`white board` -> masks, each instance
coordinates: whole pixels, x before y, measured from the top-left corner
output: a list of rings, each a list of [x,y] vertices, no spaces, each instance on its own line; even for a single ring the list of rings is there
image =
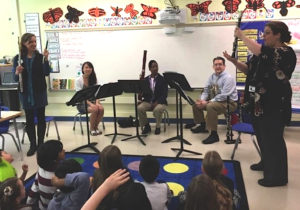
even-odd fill
[[[60,65],[60,73],[50,75],[53,78],[76,78],[81,64],[86,61],[93,62],[98,79],[101,83],[114,82],[120,79],[138,79],[141,71],[142,65],[143,50],[147,50],[147,64],[152,59],[156,60],[159,65],[159,72],[172,71],[184,74],[192,87],[203,87],[209,75],[213,72],[212,65],[213,58],[217,56],[222,56],[222,51],[227,50],[230,54],[232,49],[234,26],[227,25],[225,26],[205,26],[195,27],[194,32],[190,33],[184,32],[182,28],[177,28],[176,33],[169,35],[165,34],[163,29],[124,30],[112,31],[87,31],[83,32],[71,31],[67,31],[59,32],[59,40],[61,57],[59,61]],[[235,78],[235,67],[228,61],[226,70]],[[147,65],[146,74],[149,74]]]

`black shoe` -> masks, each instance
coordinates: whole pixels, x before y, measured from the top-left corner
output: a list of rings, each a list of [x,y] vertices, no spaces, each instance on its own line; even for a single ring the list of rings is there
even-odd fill
[[[159,135],[161,131],[160,128],[156,128],[155,131],[155,135]]]
[[[205,129],[205,126],[201,125],[197,126],[196,128],[192,128],[191,131],[194,133],[208,133],[208,130]]]
[[[30,146],[30,148],[28,152],[27,151],[27,156],[31,156],[35,154],[36,148],[35,146]]]
[[[142,134],[146,134],[151,132],[151,128],[149,124],[145,125],[142,131]]]
[[[258,184],[265,187],[272,187],[283,186],[287,185],[287,181],[278,181],[274,182],[272,181],[268,181],[264,179],[260,179],[259,181],[258,179]]]
[[[262,161],[258,162],[260,163],[252,164],[250,167],[250,169],[256,171],[263,171],[264,168],[263,165]]]
[[[211,133],[206,139],[201,142],[204,144],[211,144],[219,141],[219,137],[217,133]]]
[[[190,123],[186,124],[184,128],[187,129],[189,129],[195,126],[197,124],[193,123]]]

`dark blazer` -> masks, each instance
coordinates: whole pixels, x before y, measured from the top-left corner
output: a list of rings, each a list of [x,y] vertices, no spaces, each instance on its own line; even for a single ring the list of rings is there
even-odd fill
[[[156,84],[155,85],[155,89],[153,94],[151,90],[151,94],[149,94],[143,93],[142,98],[143,96],[143,101],[151,103],[156,102],[159,104],[163,104],[167,105],[168,86],[168,85],[166,81],[162,75],[158,74],[156,78],[155,79]],[[145,80],[148,86],[150,87],[150,81],[149,81],[151,76],[150,75],[146,77]]]
[[[43,71],[43,65],[42,58],[43,60],[43,55],[37,52],[36,51],[34,60],[32,64],[32,82],[33,90],[35,94],[38,94],[46,90],[46,83],[45,76],[47,76],[50,74]],[[25,64],[23,62],[22,66],[24,67],[24,71],[22,73],[23,83],[23,87],[27,87],[27,81],[28,81],[27,77],[27,73]],[[18,58],[18,54],[14,59],[15,64],[17,67]],[[49,69],[49,62],[47,61],[45,61],[45,66],[46,64]],[[15,80],[18,81],[18,76],[15,76]],[[26,90],[28,89],[24,88],[24,92],[28,91]]]

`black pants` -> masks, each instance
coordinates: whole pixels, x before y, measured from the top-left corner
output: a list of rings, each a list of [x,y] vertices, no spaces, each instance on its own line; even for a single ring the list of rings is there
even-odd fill
[[[46,128],[45,115],[45,107],[41,107],[43,108],[33,109],[25,109],[26,121],[26,131],[30,142],[30,146],[32,147],[36,147],[37,143],[36,142],[36,134],[34,121],[34,117],[36,116],[38,121],[37,127],[37,131],[38,145],[42,144],[44,141],[45,132]]]
[[[265,115],[261,117],[255,117],[253,121],[254,130],[255,130],[258,142],[261,152],[262,156],[262,160],[264,168],[264,179],[268,182],[288,182],[288,171],[287,152],[286,145],[285,141],[283,137],[284,129],[285,126],[283,116],[281,112],[277,112],[279,113]]]

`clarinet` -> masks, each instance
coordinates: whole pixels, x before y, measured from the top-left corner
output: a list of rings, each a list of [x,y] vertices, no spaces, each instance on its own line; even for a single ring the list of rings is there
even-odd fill
[[[226,140],[228,143],[233,141],[232,139],[233,135],[231,127],[231,116],[229,102],[230,104],[230,98],[231,97],[227,96],[227,110],[226,119],[227,129],[226,136]]]
[[[238,41],[238,37],[235,37],[235,39],[233,43],[233,48],[231,57],[234,58],[236,57],[236,53]],[[240,28],[242,17],[245,10],[241,12],[238,19],[237,26],[239,28]]]
[[[140,75],[140,78],[138,79],[143,80],[145,77],[145,70],[146,62],[147,54],[147,50],[144,50],[143,54],[143,58],[142,71]],[[142,92],[138,94],[138,100],[141,101],[142,101]]]
[[[18,40],[19,52],[18,61],[18,65],[21,66],[21,46],[20,41],[18,36]],[[20,91],[22,94],[23,90],[23,84],[22,73],[19,73],[19,79]]]

